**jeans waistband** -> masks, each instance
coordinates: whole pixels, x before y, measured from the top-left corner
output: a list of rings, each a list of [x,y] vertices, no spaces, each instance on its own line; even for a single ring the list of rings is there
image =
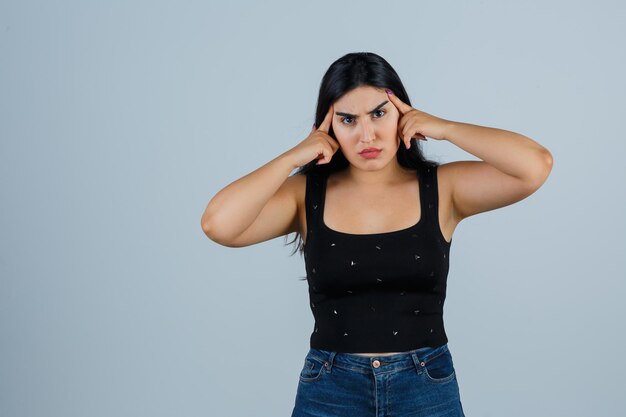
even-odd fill
[[[310,348],[307,357],[315,358],[324,363],[329,371],[333,366],[337,366],[349,369],[366,372],[371,371],[373,367],[387,371],[399,370],[414,366],[419,369],[424,367],[426,363],[449,350],[447,343],[437,347],[424,347],[404,352],[393,354],[366,356],[350,353],[330,351],[314,348]]]

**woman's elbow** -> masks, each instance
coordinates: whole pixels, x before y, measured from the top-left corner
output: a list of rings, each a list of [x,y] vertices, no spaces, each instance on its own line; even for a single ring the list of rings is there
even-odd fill
[[[553,158],[551,153],[547,149],[543,148],[540,152],[540,158],[538,158],[539,163],[535,166],[533,178],[530,182],[532,190],[536,190],[544,184],[551,172],[553,164]]]

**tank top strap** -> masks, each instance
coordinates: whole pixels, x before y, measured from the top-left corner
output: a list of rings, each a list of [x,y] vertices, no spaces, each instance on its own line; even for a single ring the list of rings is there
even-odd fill
[[[422,212],[421,216],[424,216],[425,221],[438,228],[438,196],[437,173],[437,166],[430,165],[419,170],[420,199]]]
[[[306,174],[305,208],[306,212],[307,232],[307,239],[319,229],[321,225],[323,189],[323,177],[324,173],[320,172],[311,171]]]
[[[325,177],[328,173],[320,171],[311,171],[306,174],[305,204],[307,227],[307,239],[318,230],[320,229],[322,221],[322,211],[326,179]],[[418,178],[420,189],[420,201],[422,213],[425,222],[434,227],[437,232],[439,228],[438,217],[438,196],[437,173],[437,166],[430,165],[423,168],[417,171]]]

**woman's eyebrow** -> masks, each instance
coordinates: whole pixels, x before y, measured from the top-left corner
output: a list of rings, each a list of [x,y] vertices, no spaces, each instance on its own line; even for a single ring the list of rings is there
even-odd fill
[[[385,105],[387,102],[388,104],[388,100],[385,100],[374,108],[374,109],[368,112],[367,114],[370,114],[375,112]],[[335,112],[336,114],[337,115],[345,117],[357,118],[358,116],[353,114],[340,112]]]

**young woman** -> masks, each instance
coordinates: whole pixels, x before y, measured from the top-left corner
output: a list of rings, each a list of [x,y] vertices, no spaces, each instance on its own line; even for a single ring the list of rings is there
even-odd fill
[[[320,84],[315,123],[307,138],[263,166],[223,188],[210,201],[202,218],[203,231],[215,242],[230,247],[247,246],[292,233],[300,237],[298,247],[305,260],[311,308],[315,321],[301,374],[292,416],[464,416],[456,375],[442,319],[452,235],[460,221],[473,215],[513,204],[534,193],[546,180],[553,166],[550,152],[532,139],[510,131],[442,119],[412,107],[404,87],[395,70],[380,55],[365,53],[348,53],[330,65]],[[448,141],[481,159],[439,164],[424,158],[419,141],[429,139]]]

